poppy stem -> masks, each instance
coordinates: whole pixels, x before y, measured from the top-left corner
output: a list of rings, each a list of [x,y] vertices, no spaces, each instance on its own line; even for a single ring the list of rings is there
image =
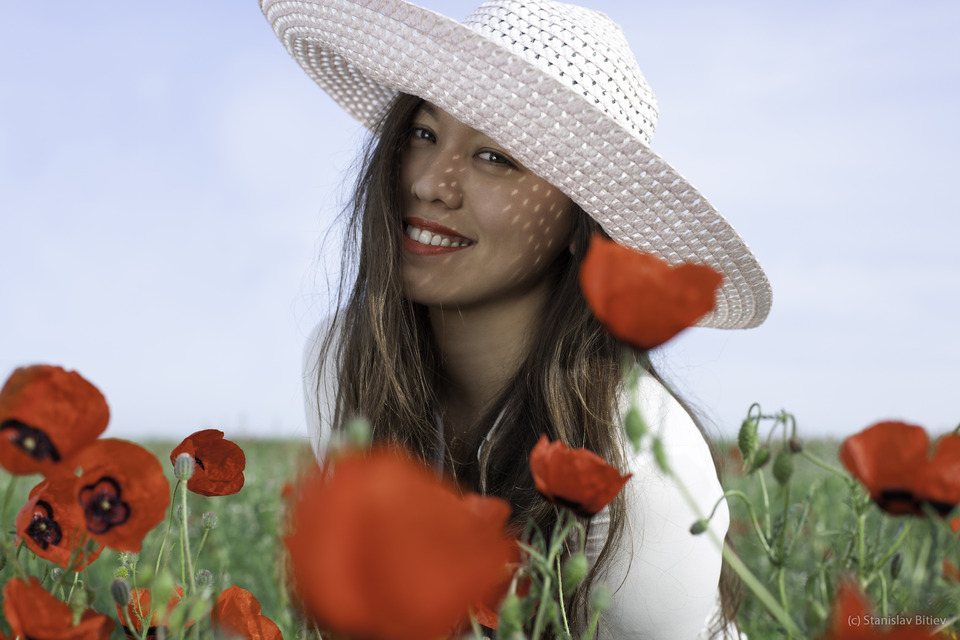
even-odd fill
[[[157,558],[156,566],[154,571],[154,575],[158,574],[160,570],[161,562],[163,558],[166,542],[169,536],[175,509],[175,501],[171,501],[167,525],[164,535],[161,541],[160,549]],[[176,492],[180,486],[181,482],[178,480],[177,484],[174,488],[174,495]]]
[[[799,454],[812,463],[844,479],[850,478],[848,474],[839,468],[829,464],[812,454],[805,447]]]
[[[188,490],[186,483],[181,483],[181,502],[182,506],[181,529],[180,533],[181,541],[181,568],[183,571],[185,562],[185,568],[189,578],[189,583],[191,590],[191,594],[196,593],[196,581],[193,569],[193,563],[190,551],[188,531],[187,530],[188,508],[187,504]],[[188,584],[184,578],[184,584]]]
[[[561,571],[561,563],[560,556],[557,555],[556,560],[558,587],[558,597],[562,619],[566,633],[569,637],[570,633],[569,626],[565,609],[565,605],[563,591],[563,583]]]
[[[773,560],[773,551],[769,545],[753,508],[752,502],[746,494],[738,490],[727,490],[724,494],[723,498],[731,497],[735,497],[739,498],[745,503],[758,539],[768,557]],[[708,520],[712,518],[715,511],[723,499],[722,497],[717,503],[712,511]]]

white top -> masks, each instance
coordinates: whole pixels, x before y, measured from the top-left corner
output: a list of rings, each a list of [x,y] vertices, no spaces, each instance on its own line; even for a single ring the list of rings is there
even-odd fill
[[[675,481],[660,471],[648,446],[637,453],[625,442],[629,471],[633,476],[624,487],[628,520],[620,545],[601,579],[613,590],[612,604],[601,620],[601,637],[618,639],[679,640],[705,637],[705,629],[718,613],[721,554],[718,544],[708,532],[694,537],[688,529],[700,516],[708,514],[723,493],[706,441],[688,413],[660,383],[650,376],[643,376],[637,390],[639,408],[652,433],[661,437],[669,465],[697,502],[699,514],[692,509]],[[304,376],[307,419],[315,451],[320,459],[330,436],[336,377],[332,362],[324,362],[322,377],[318,367],[319,349],[330,322],[322,322],[312,333],[305,352]],[[607,536],[609,516],[606,508],[593,518],[585,551],[591,564],[595,561]],[[721,542],[728,528],[729,514],[726,503],[721,503],[709,527]],[[322,380],[323,390],[318,398],[317,386]],[[621,409],[624,414],[629,405],[625,401]]]

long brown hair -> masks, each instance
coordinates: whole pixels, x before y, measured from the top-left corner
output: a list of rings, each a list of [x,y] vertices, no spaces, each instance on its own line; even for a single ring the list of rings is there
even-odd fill
[[[398,442],[431,461],[443,457],[445,469],[468,489],[505,498],[512,506],[511,522],[520,529],[531,519],[546,533],[552,530],[558,513],[536,490],[528,466],[529,453],[540,435],[595,452],[623,471],[626,465],[619,435],[619,398],[623,376],[623,344],[614,338],[595,319],[579,290],[578,269],[592,234],[601,232],[598,224],[574,204],[577,221],[569,252],[563,250],[549,273],[555,285],[524,360],[499,397],[462,440],[444,447],[435,416],[442,414],[438,394],[442,372],[425,307],[404,298],[402,286],[400,156],[408,138],[410,123],[422,102],[418,97],[401,94],[392,102],[367,150],[355,189],[347,228],[354,234],[345,244],[345,273],[355,273],[351,288],[342,280],[335,319],[321,349],[321,362],[334,357],[338,379],[333,425],[341,425],[352,416],[363,415],[371,424],[375,440]],[[596,576],[603,573],[624,532],[627,512],[621,496],[610,505],[609,533],[595,565],[568,602],[576,627],[586,627],[587,597]]]

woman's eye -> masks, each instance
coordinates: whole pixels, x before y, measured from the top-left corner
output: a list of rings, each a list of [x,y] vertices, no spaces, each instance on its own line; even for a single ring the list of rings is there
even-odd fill
[[[432,131],[424,127],[419,126],[415,126],[411,128],[409,136],[411,140],[424,140],[432,142],[435,142],[435,136]]]
[[[477,156],[481,159],[494,164],[516,169],[517,166],[509,157],[502,153],[491,150],[486,150],[480,152]]]

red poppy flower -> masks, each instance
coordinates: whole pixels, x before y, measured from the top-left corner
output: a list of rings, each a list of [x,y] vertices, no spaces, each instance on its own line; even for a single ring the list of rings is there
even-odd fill
[[[546,435],[542,435],[530,454],[530,466],[537,490],[552,503],[567,507],[582,517],[589,517],[599,512],[614,499],[632,474],[622,475],[597,454],[584,449],[571,449],[559,441],[550,442]]]
[[[215,429],[207,429],[195,433],[189,436],[172,451],[170,458],[173,463],[181,453],[188,453],[194,457],[195,465],[193,476],[187,482],[188,489],[195,493],[206,496],[218,496],[235,494],[240,491],[244,484],[245,455],[240,447],[231,441],[223,438],[223,432]]]
[[[29,577],[27,581],[17,578],[10,579],[3,588],[3,610],[11,629],[11,638],[41,638],[45,640],[108,640],[115,625],[113,620],[90,609],[83,612],[77,625],[72,624],[73,615],[69,606],[65,603],[58,600],[44,589],[37,578]]]
[[[906,514],[923,515],[922,505],[927,504],[944,517],[960,500],[960,435],[946,435],[938,441],[933,456],[929,457],[929,437],[922,427],[896,422],[880,422],[846,439],[840,447],[839,456],[842,463],[870,492],[871,498],[881,509],[894,515]]]
[[[908,621],[914,616],[902,616],[903,623],[888,628],[875,626],[871,623],[879,618],[876,614],[872,614],[870,604],[865,595],[861,592],[854,579],[844,579],[838,585],[831,625],[826,635],[820,640],[929,640],[933,638],[948,638],[943,633],[933,634],[935,627],[919,624],[913,624]]]
[[[278,626],[272,621],[261,613],[261,606],[258,600],[249,592],[237,586],[233,586],[220,593],[210,613],[214,629],[215,637],[241,638],[245,640],[282,640],[282,634]]]
[[[365,455],[352,453],[338,457],[330,470],[317,470],[301,481],[292,510],[292,534],[285,539],[290,555],[295,586],[303,604],[321,628],[347,636],[378,640],[418,640],[442,637],[467,619],[470,604],[491,598],[502,590],[506,565],[514,554],[515,541],[503,530],[511,509],[499,498],[473,496],[464,498],[431,470],[396,449],[378,448]]]
[[[82,512],[77,501],[77,485],[75,476],[61,476],[42,481],[31,490],[27,501],[17,514],[16,521],[17,534],[35,554],[69,570],[80,571],[99,556],[103,547],[86,542],[85,526]],[[74,553],[73,564],[68,566]]]
[[[48,365],[36,365],[16,369],[0,391],[0,464],[14,475],[41,473],[46,475],[57,470],[59,464],[92,442],[106,429],[109,419],[109,410],[103,395],[90,383],[77,373]]]
[[[145,535],[163,520],[170,501],[170,487],[161,464],[153,454],[135,443],[114,439],[100,439],[82,451],[74,459],[76,466],[83,470],[77,481],[77,496],[87,534],[98,542],[115,550],[139,552]]]
[[[143,620],[148,620],[146,640],[155,640],[158,636],[157,631],[159,627],[167,627],[170,615],[183,598],[183,589],[179,586],[175,586],[174,591],[163,611],[158,610],[152,611],[151,590],[144,588],[131,589],[131,600],[127,605],[127,614],[134,627],[132,631],[126,624],[127,621],[120,606],[116,604],[117,616],[121,623],[125,635],[132,640],[139,640],[143,632]],[[189,621],[185,624],[188,628],[194,621]]]
[[[588,252],[580,266],[580,282],[583,293],[594,314],[614,336],[641,349],[650,350],[662,344],[684,329],[693,325],[714,307],[716,290],[724,278],[713,269],[705,265],[683,264],[673,267],[654,255],[638,252],[596,235],[592,238]]]

